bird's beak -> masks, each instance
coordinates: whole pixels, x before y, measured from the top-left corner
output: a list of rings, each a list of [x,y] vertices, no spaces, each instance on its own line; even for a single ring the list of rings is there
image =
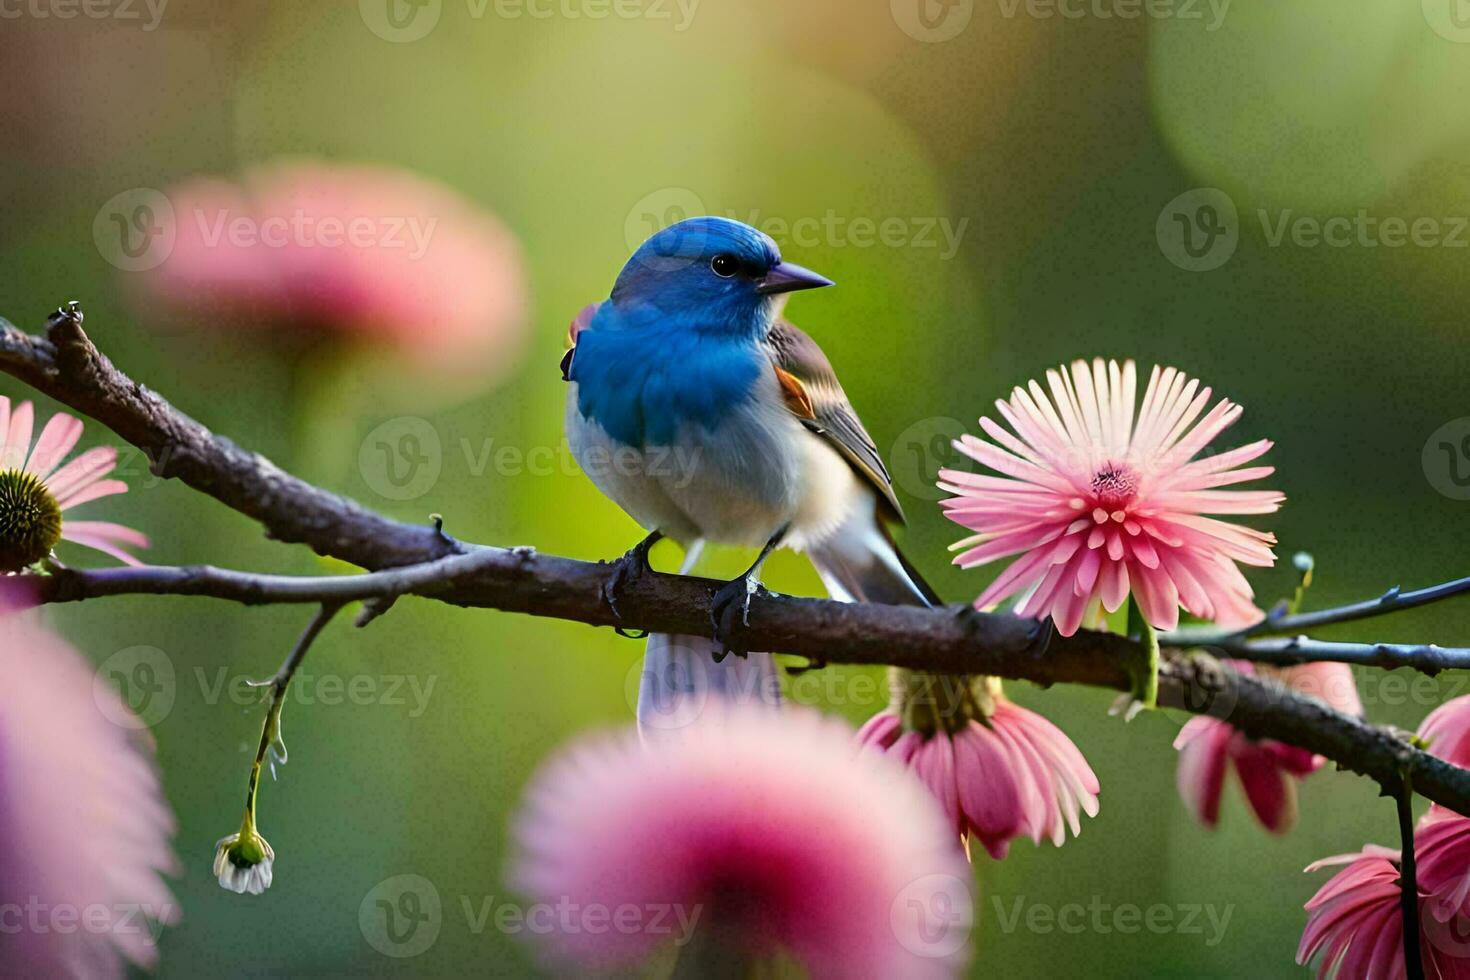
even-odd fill
[[[796,264],[784,261],[770,269],[758,283],[758,291],[762,294],[769,295],[834,285],[832,280]]]

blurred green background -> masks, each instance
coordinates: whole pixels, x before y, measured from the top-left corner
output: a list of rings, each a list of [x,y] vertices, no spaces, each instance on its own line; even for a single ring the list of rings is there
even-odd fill
[[[0,315],[33,329],[64,299],[84,301],[89,331],[121,367],[215,429],[303,475],[405,521],[441,512],[456,536],[590,559],[620,554],[640,532],[577,471],[562,442],[558,362],[569,317],[606,293],[631,248],[659,222],[693,207],[754,221],[839,288],[796,297],[789,314],[823,344],[894,472],[910,521],[904,548],[947,598],[973,597],[992,573],[953,570],[945,548],[961,532],[940,518],[931,484],[952,437],[1007,390],[1064,359],[1097,354],[1177,365],[1247,407],[1228,444],[1270,435],[1287,508],[1262,523],[1319,561],[1310,603],[1328,604],[1465,574],[1467,504],[1454,461],[1425,446],[1440,426],[1470,433],[1467,368],[1470,31],[1445,3],[1098,2],[689,0],[405,3],[311,4],[170,0],[159,15],[58,18],[56,2],[41,0],[0,21],[3,153]],[[203,600],[127,599],[54,610],[53,621],[98,663],[140,646],[161,650],[175,673],[170,703],[149,706],[170,800],[178,812],[183,924],[165,935],[160,975],[516,976],[536,971],[527,942],[479,919],[486,902],[514,901],[501,884],[507,819],[536,763],[576,731],[632,722],[628,691],[641,646],[580,625],[407,601],[363,632],[335,623],[303,669],[318,681],[285,709],[291,763],[261,793],[262,830],[277,850],[276,885],[261,899],[223,893],[209,874],[214,840],[233,830],[261,712],[231,694],[234,679],[269,675],[304,622],[303,609],[245,609]],[[284,155],[397,165],[440,179],[506,222],[525,248],[532,301],[529,350],[492,389],[445,393],[365,361],[300,361],[251,335],[209,328],[161,331],[92,238],[97,210],[118,192],[242,169]],[[1194,826],[1174,793],[1176,715],[1109,719],[1107,691],[1010,685],[1014,698],[1054,718],[1082,748],[1102,779],[1102,813],[1061,850],[1019,844],[1001,864],[980,858],[976,975],[1290,976],[1306,900],[1325,878],[1300,872],[1314,858],[1394,839],[1393,808],[1367,781],[1328,768],[1302,785],[1300,826],[1278,839],[1253,824],[1232,784],[1218,833]],[[269,544],[248,520],[179,485],[157,485],[135,453],[125,475],[135,489],[105,510],[155,537],[149,559],[305,574],[325,567],[303,548]],[[384,956],[358,921],[382,881],[422,875],[441,901],[437,937],[414,957]],[[421,417],[440,439],[440,476],[411,500],[391,499],[358,454],[380,425]],[[1011,924],[1016,906],[1200,907],[1191,933],[1087,927],[1077,934]],[[1371,718],[1407,727],[1466,685],[1459,675],[1429,681],[1401,672],[1360,677]],[[1328,635],[1470,644],[1470,606],[1448,604]],[[859,722],[880,707],[881,672],[834,669],[801,682],[799,696]],[[782,554],[766,579],[774,588],[814,594],[820,586],[799,558]],[[1263,602],[1291,589],[1287,564],[1253,578]],[[1356,223],[1333,244],[1309,233],[1336,216]],[[1415,242],[1382,221],[1432,219]],[[885,242],[860,229],[898,218]],[[0,394],[30,396],[0,377]]]

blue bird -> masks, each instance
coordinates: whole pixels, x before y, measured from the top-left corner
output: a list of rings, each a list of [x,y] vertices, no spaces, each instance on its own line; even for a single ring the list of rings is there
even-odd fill
[[[762,549],[747,573],[718,591],[711,606],[712,637],[650,637],[638,716],[645,728],[666,706],[658,701],[662,694],[718,692],[778,699],[779,683],[767,653],[724,662],[768,555],[782,545],[806,552],[834,599],[932,605],[936,596],[900,555],[886,526],[903,518],[887,469],[818,345],[779,314],[787,293],[832,285],[828,279],[783,259],[773,239],[746,224],[718,217],[697,217],[669,226],[646,241],[624,266],[607,301],[582,313],[561,369],[569,387],[565,425],[572,453],[595,484],[650,534],[620,561],[615,584],[646,568],[648,549],[663,536],[674,539],[686,549],[685,571],[692,569],[705,542]],[[616,586],[608,598],[616,612]]]

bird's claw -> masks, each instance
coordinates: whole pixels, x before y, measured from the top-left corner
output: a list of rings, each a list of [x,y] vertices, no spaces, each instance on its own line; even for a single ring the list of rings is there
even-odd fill
[[[731,652],[744,658],[749,651],[738,635],[749,626],[749,614],[751,598],[759,586],[754,576],[746,575],[731,581],[715,592],[709,609],[714,641],[721,646],[721,652],[714,654],[715,663],[721,663]],[[732,611],[738,611],[738,615],[731,617]]]
[[[602,588],[602,598],[618,623],[613,627],[617,635],[631,639],[644,639],[650,634],[644,630],[628,630],[621,625],[622,615],[618,605],[618,597],[629,585],[644,573],[652,570],[647,556],[651,548],[658,539],[658,535],[650,535],[612,563],[613,572]]]

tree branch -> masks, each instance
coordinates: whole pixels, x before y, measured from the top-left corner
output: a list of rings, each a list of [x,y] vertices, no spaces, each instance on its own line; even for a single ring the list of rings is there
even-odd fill
[[[337,602],[417,593],[462,606],[486,607],[601,625],[619,625],[666,633],[705,634],[715,581],[650,573],[626,579],[618,590],[619,618],[603,596],[612,579],[612,566],[537,554],[530,549],[475,548],[454,543],[436,528],[402,525],[290,476],[267,460],[212,433],[118,371],[85,337],[79,312],[69,308],[52,317],[47,340],[27,336],[0,319],[0,368],[101,422],[149,454],[158,475],[176,478],[261,522],[275,539],[306,543],[317,551],[373,570],[411,565],[398,575],[298,579],[198,568],[64,572],[36,583],[45,601],[61,601],[146,592],[213,596],[241,601]],[[1013,616],[977,613],[968,606],[933,609],[846,603],[758,594],[751,605],[747,645],[836,663],[885,664],[949,673],[988,674],[1042,684],[1079,683],[1125,691],[1131,687],[1125,664],[1138,653],[1135,642],[1116,635],[1085,631],[1035,650],[1036,623]],[[1278,739],[1322,755],[1396,793],[1407,773],[1418,793],[1460,812],[1470,814],[1470,773],[1422,752],[1389,730],[1352,718],[1266,679],[1244,677],[1207,656],[1175,657],[1161,667],[1159,704],[1224,719],[1250,737]]]

